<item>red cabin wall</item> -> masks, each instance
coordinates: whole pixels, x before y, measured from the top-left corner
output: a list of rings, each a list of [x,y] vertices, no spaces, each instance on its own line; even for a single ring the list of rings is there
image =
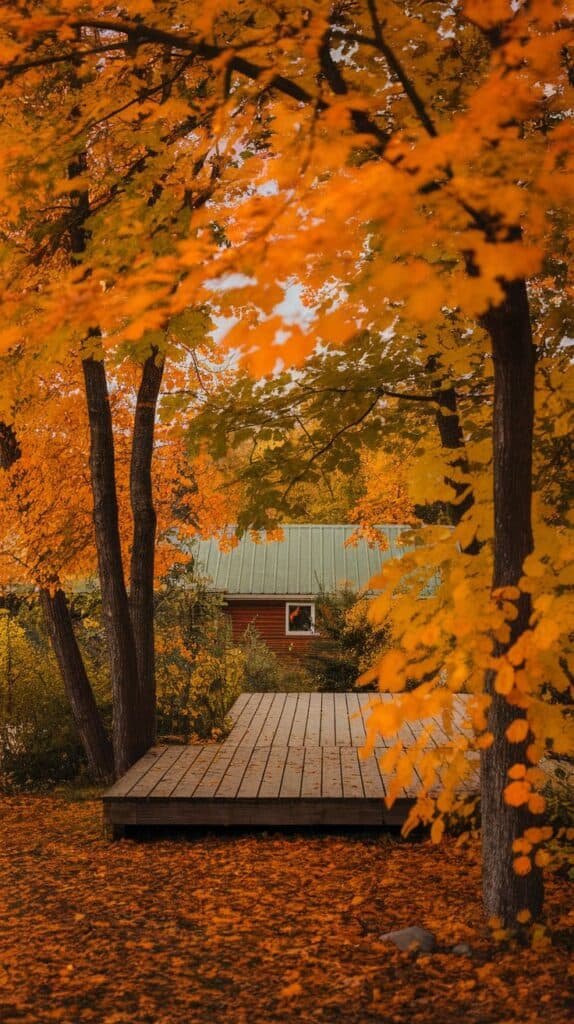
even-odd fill
[[[279,655],[288,656],[295,656],[306,653],[312,637],[308,636],[286,635],[285,629],[286,601],[256,601],[246,600],[229,602],[226,609],[231,619],[233,638],[235,642],[241,640],[248,626],[252,624],[270,649]]]

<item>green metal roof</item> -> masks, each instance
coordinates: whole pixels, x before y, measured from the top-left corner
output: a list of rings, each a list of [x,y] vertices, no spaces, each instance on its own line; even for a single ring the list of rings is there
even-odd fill
[[[370,545],[363,539],[347,547],[345,543],[358,528],[352,525],[287,525],[283,527],[284,540],[257,543],[247,534],[230,551],[221,551],[216,539],[194,541],[192,550],[197,570],[211,580],[214,590],[232,596],[313,596],[322,591],[331,591],[346,585],[355,590],[367,589],[370,580],[379,570],[384,561],[413,549],[413,545],[400,544],[400,534],[409,527],[394,525],[384,525],[376,527],[386,538],[385,549]]]

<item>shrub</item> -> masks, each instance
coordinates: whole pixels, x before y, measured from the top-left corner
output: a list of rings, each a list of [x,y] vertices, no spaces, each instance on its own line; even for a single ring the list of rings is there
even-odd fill
[[[158,607],[157,651],[158,731],[160,735],[177,737],[182,740],[218,738],[227,731],[227,715],[233,703],[245,687],[245,653],[232,643],[230,622],[221,610],[221,600],[208,590],[204,582],[191,574],[165,589]]]
[[[58,782],[75,778],[85,766],[83,753],[57,666],[42,631],[36,609],[23,605],[17,610],[0,609],[0,785],[5,791],[49,787]]]
[[[349,588],[345,588],[331,593],[323,592],[316,602],[316,622],[317,634],[313,639],[306,660],[308,668],[319,680],[320,688],[324,690],[347,690],[353,687],[361,673],[370,667],[388,644],[388,636],[385,628],[373,626],[368,620],[369,600]]]
[[[249,624],[241,640],[241,646],[245,656],[245,675],[246,689],[255,692],[274,692],[280,690],[281,668],[278,658],[264,641],[253,624]]]
[[[252,692],[299,692],[317,689],[317,681],[306,666],[293,658],[279,658],[269,647],[258,632],[254,625],[250,624],[245,631],[241,641],[241,647],[245,655],[245,684],[244,688]]]

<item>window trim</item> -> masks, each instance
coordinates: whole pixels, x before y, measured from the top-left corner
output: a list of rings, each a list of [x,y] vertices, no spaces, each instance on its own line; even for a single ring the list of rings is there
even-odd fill
[[[312,636],[315,632],[315,601],[296,601],[294,600],[285,602],[285,632],[286,636]],[[311,610],[311,630],[293,630],[289,628],[290,622],[290,608],[295,607],[309,607]]]

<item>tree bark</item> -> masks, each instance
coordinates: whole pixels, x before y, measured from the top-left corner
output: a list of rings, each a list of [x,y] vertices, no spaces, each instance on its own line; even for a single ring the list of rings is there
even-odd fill
[[[102,782],[112,777],[114,772],[114,761],[112,745],[104,727],[84,665],[74,632],[68,605],[64,592],[59,588],[53,593],[43,587],[40,591],[40,601],[46,625],[58,664],[75,723],[87,758],[91,774]]]
[[[494,550],[493,589],[519,585],[524,559],[534,549],[531,515],[535,361],[526,282],[518,280],[505,285],[504,301],[485,315],[483,322],[491,340],[494,363],[494,407],[493,430],[494,467]],[[526,749],[528,742],[511,745],[504,734],[510,723],[525,714],[494,690],[495,673],[488,673],[485,687],[492,699],[489,711],[489,729],[494,738],[492,746],[481,755],[481,802],[483,857],[483,899],[486,912],[501,919],[505,925],[514,924],[518,911],[528,909],[534,918],[540,914],[543,901],[543,874],[535,865],[526,876],[518,876],[513,869],[513,840],[522,835],[526,828],[540,824],[540,816],[533,815],[525,805],[517,808],[505,804],[503,791],[508,781],[508,770],[515,763],[528,764]],[[528,627],[531,611],[530,595],[522,593],[517,603],[517,618],[510,623],[511,635],[508,643],[496,645],[495,655],[503,656]]]
[[[443,449],[457,453],[450,463],[453,469],[467,478],[470,473],[463,432],[458,411],[456,391],[452,383],[443,379],[437,357],[432,357],[428,360],[427,367],[434,379],[432,395],[435,403],[435,419]],[[474,494],[471,484],[446,476],[445,483],[454,490],[456,500],[448,503],[448,513],[451,523],[456,526],[461,522],[464,516],[474,506]],[[479,553],[481,545],[475,536],[463,550],[464,554],[474,555]]]
[[[0,421],[0,469],[9,470],[16,461],[20,458],[21,452],[15,431],[11,424]]]
[[[156,711],[154,624],[154,562],[157,519],[153,501],[151,466],[153,453],[155,417],[163,370],[163,359],[159,357],[157,348],[152,348],[152,353],[144,363],[135,412],[130,471],[130,492],[133,521],[133,538],[130,573],[130,610],[136,651],[143,738],[147,748],[155,741]]]
[[[114,707],[113,728],[113,743],[116,773],[121,775],[147,750],[139,690],[136,651],[123,569],[115,475],[114,443],[111,412],[104,363],[92,357],[83,360],[83,367],[90,428],[90,464],[93,498],[93,514],[104,620],[107,640]]]

